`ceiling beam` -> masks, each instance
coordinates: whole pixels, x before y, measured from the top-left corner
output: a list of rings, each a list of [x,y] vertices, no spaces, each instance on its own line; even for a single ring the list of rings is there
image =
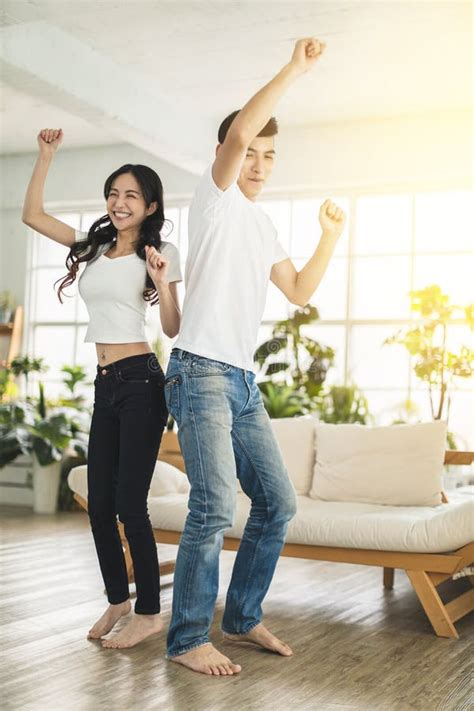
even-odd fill
[[[0,31],[0,64],[4,80],[19,90],[37,97],[89,122],[110,131],[121,140],[132,144],[191,173],[202,173],[213,152],[213,127],[200,115],[197,108],[186,103],[185,97],[172,102],[159,90],[160,75],[167,67],[156,67],[156,80],[151,80],[116,62],[58,28],[44,21],[40,21],[4,27]]]

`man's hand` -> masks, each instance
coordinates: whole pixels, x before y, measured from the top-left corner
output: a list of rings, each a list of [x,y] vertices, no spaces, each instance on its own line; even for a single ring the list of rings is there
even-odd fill
[[[155,247],[146,244],[145,249],[147,270],[156,288],[168,284],[167,274],[168,268],[168,261],[157,251]]]
[[[326,46],[327,45],[315,38],[304,38],[306,39],[301,39],[296,42],[292,57],[289,65],[295,68],[300,74],[304,73],[313,67],[322,54]]]
[[[331,200],[327,199],[321,206],[319,214],[319,221],[322,229],[323,235],[335,239],[339,238],[343,231],[345,224],[345,214],[341,208],[337,207]]]
[[[62,129],[42,129],[38,135],[37,138],[40,154],[44,156],[53,156],[59,146],[62,142],[64,135]]]

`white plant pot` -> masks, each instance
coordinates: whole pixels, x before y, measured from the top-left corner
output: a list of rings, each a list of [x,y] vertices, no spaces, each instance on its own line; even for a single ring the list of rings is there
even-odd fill
[[[34,498],[33,509],[35,513],[48,514],[56,513],[57,507],[61,466],[61,462],[53,462],[51,465],[41,466],[35,456],[33,456],[33,490]]]

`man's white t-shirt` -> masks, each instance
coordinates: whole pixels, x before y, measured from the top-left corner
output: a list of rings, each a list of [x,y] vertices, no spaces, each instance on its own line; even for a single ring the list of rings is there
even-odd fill
[[[210,166],[199,182],[190,208],[188,229],[189,245],[185,271],[185,283],[186,287],[180,331],[175,347],[247,370],[254,370],[253,356],[264,309],[272,265],[289,257],[278,240],[276,230],[270,219],[258,205],[246,198],[235,181],[225,192],[218,188],[214,182]]]

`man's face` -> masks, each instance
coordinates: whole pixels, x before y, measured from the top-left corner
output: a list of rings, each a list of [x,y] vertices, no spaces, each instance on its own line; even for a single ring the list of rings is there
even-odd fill
[[[241,191],[248,199],[253,201],[257,198],[273,169],[275,155],[274,144],[274,137],[256,137],[250,144],[239,175],[237,183]]]

